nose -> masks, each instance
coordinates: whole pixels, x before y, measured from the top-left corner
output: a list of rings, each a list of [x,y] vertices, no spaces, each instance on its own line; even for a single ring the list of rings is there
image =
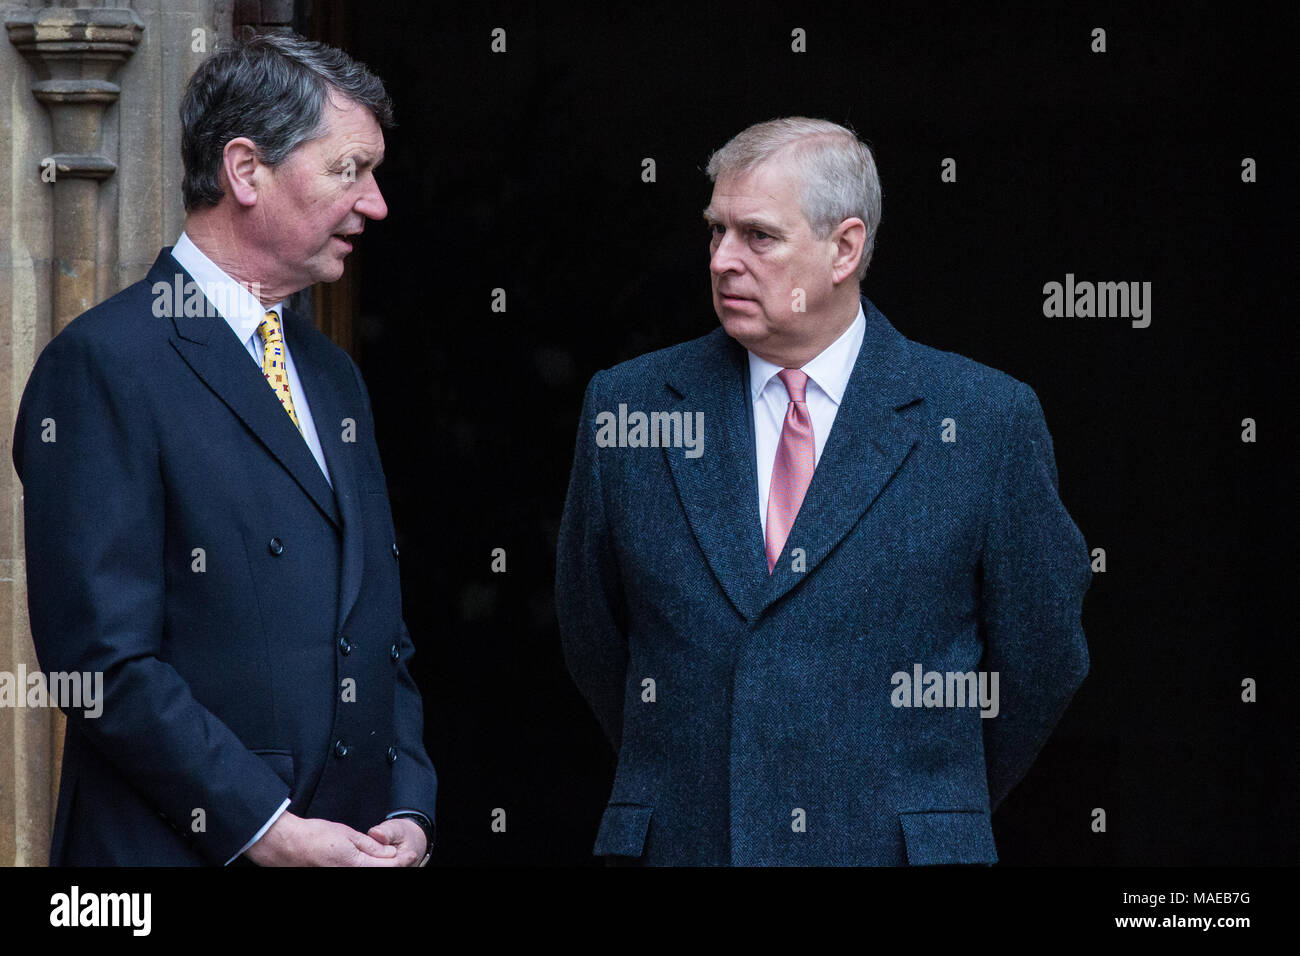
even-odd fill
[[[377,182],[371,177],[369,187],[363,196],[358,201],[354,208],[363,215],[372,220],[382,220],[388,215],[388,209]]]
[[[719,238],[715,238],[715,242],[710,259],[710,271],[715,276],[720,276],[729,272],[739,272],[743,270],[743,264],[738,255],[737,243],[740,240],[733,238],[733,232],[728,230]]]

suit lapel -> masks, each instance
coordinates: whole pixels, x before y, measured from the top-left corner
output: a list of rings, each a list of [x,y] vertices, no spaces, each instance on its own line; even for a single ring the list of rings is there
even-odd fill
[[[194,372],[244,423],[336,527],[340,525],[340,516],[334,500],[334,494],[304,440],[227,322],[217,314],[198,316],[172,316],[176,331],[169,341]],[[185,283],[194,280],[164,249],[147,278],[152,283],[162,282],[170,289],[179,275]],[[300,379],[307,362],[299,366]],[[314,404],[316,399],[313,394],[308,400]],[[290,346],[291,351],[298,345],[294,342]]]
[[[866,325],[864,339],[822,455],[782,553],[765,585],[759,614],[807,578],[860,520],[907,457],[919,437],[898,412],[923,397],[916,381],[906,340],[865,297],[863,303]],[[796,572],[792,567],[791,550],[798,547],[806,553],[806,570]]]
[[[686,458],[681,449],[665,448],[665,454],[687,521],[718,582],[738,612],[750,622],[758,616],[768,573],[758,513],[754,446],[749,422],[744,351],[720,328],[704,339],[704,348],[669,374],[668,386],[681,397],[672,410],[688,414],[702,412],[705,426],[703,452],[698,458]]]
[[[356,387],[345,365],[337,361],[329,361],[329,342],[322,337],[312,334],[314,330],[307,320],[285,310],[284,329],[290,353],[307,396],[312,416],[330,474],[341,517],[343,540],[339,608],[337,626],[341,631],[357,598],[364,569],[364,533],[355,463],[359,443],[343,441],[343,420],[352,419],[355,428],[362,428],[360,407],[350,408],[344,406],[342,396],[356,393]]]

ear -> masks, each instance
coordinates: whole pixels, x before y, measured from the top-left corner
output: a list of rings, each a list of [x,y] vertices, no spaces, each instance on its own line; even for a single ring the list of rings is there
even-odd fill
[[[838,285],[847,278],[855,275],[864,250],[866,234],[865,225],[861,219],[853,217],[845,220],[832,232],[828,240],[833,243],[832,276],[834,284]]]
[[[240,206],[250,207],[256,204],[263,168],[255,144],[247,137],[239,137],[229,141],[224,148],[222,160],[221,173],[230,194]]]

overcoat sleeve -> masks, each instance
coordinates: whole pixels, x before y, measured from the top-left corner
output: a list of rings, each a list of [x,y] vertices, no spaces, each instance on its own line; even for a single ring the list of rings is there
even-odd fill
[[[573,680],[595,714],[607,738],[616,751],[620,745],[628,653],[623,594],[617,557],[610,531],[610,514],[601,472],[601,456],[596,440],[596,417],[604,406],[600,397],[603,373],[597,373],[587,387],[579,426],[571,475],[557,546],[556,605],[566,663]]]
[[[1089,670],[1089,656],[1081,621],[1082,600],[1092,577],[1085,540],[1060,500],[1052,442],[1037,395],[1028,386],[1018,382],[999,475],[989,513],[982,556],[981,627],[985,648],[982,669],[999,674],[999,713],[984,721],[984,738],[991,809],[995,809],[1026,772]]]

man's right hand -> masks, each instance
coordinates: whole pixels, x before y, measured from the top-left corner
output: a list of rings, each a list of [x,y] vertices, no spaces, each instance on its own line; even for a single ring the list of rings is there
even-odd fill
[[[395,847],[382,844],[369,836],[342,824],[316,818],[301,818],[287,811],[282,813],[262,837],[242,855],[260,866],[396,866],[398,853]]]

